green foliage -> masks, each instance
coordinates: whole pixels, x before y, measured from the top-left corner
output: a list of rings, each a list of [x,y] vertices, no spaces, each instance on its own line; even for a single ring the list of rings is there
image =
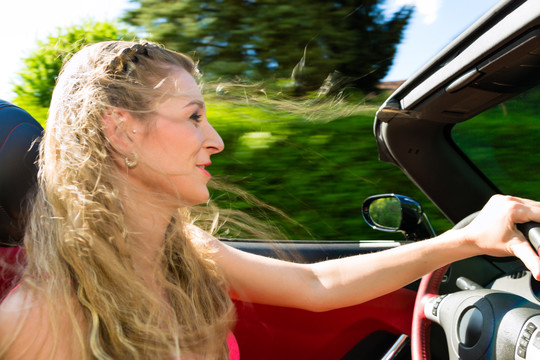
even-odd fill
[[[381,198],[376,200],[370,204],[369,208],[369,212],[370,216],[374,223],[387,228],[393,229],[397,229],[401,226],[402,217],[401,202],[397,198],[393,197],[387,198]]]
[[[370,195],[393,192],[411,196],[420,201],[437,231],[441,232],[449,228],[450,224],[421,192],[395,166],[378,161],[377,150],[372,128],[376,106],[368,105],[359,106],[344,99],[335,102],[327,101],[322,103],[316,99],[291,101],[285,98],[273,99],[261,92],[253,92],[259,95],[234,96],[231,92],[226,95],[206,95],[208,114],[209,119],[224,140],[226,146],[224,152],[213,157],[212,173],[222,177],[228,181],[241,187],[265,202],[278,208],[302,225],[305,229],[293,223],[285,223],[279,218],[273,219],[290,238],[343,239],[403,239],[402,234],[391,234],[374,231],[362,220],[361,209],[364,199]],[[215,193],[222,206],[251,211],[243,202],[228,198]]]
[[[540,123],[538,119],[538,104],[540,104],[540,87],[537,87],[493,108],[462,124],[458,124],[453,130],[453,137],[457,143],[473,161],[503,193],[533,199],[540,200],[539,186],[540,182],[540,156],[538,156],[538,142],[537,138],[540,131]]]
[[[370,92],[379,80],[385,76],[393,60],[397,44],[401,41],[402,33],[410,18],[413,9],[404,6],[389,19],[385,19],[379,5],[382,0],[348,0],[330,1],[297,0],[293,2],[284,0],[265,1],[257,0],[194,0],[174,1],[152,0],[133,0],[140,4],[139,8],[128,11],[123,20],[149,33],[152,39],[178,51],[191,53],[199,60],[202,71],[208,76],[227,79],[238,77],[254,80],[267,79],[293,78],[294,84],[293,91],[304,93],[324,85],[330,92],[333,88],[354,87]]]
[[[62,64],[85,45],[107,40],[133,39],[134,35],[126,29],[115,23],[87,21],[81,25],[77,25],[58,30],[57,34],[49,36],[45,42],[37,41],[37,47],[30,56],[24,59],[24,67],[19,73],[19,78],[14,87],[15,97],[14,102],[32,114],[41,124],[45,123],[53,89]]]

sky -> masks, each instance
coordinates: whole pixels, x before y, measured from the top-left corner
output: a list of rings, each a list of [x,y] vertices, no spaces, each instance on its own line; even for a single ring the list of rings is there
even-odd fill
[[[397,50],[393,65],[384,80],[394,81],[405,80],[412,75],[448,44],[458,36],[490,9],[497,4],[500,0],[387,0],[388,12],[402,5],[414,5],[416,10],[404,33],[404,37]]]
[[[44,41],[49,35],[56,35],[58,28],[79,24],[88,18],[100,21],[116,19],[134,5],[127,0],[16,0],[3,7],[2,21],[0,21],[0,35],[2,47],[0,62],[0,99],[12,100],[14,95],[11,91],[17,72],[21,70],[23,58],[27,57],[36,46],[38,40]],[[404,34],[403,42],[400,44],[392,67],[384,80],[394,81],[407,79],[433,56],[488,10],[496,4],[499,0],[386,0],[385,6],[388,13],[405,4],[416,5],[416,11]]]

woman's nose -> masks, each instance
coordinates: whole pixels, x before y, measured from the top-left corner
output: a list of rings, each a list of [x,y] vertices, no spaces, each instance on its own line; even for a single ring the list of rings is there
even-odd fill
[[[224,147],[225,147],[224,143],[222,139],[216,130],[207,121],[206,125],[207,125],[206,132],[205,130],[206,134],[205,148],[207,149],[213,154],[223,151]]]

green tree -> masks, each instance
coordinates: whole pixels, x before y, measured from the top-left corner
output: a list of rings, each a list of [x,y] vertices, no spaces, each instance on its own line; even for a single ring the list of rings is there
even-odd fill
[[[132,0],[141,6],[127,12],[123,20],[146,31],[152,39],[178,51],[191,52],[200,62],[200,67],[207,76],[228,78],[239,76],[254,80],[273,78],[286,78],[293,75],[296,85],[305,89],[316,89],[328,78],[327,87],[347,85],[370,91],[378,81],[386,75],[395,54],[396,46],[401,40],[403,31],[412,13],[412,7],[403,7],[387,20],[380,6],[381,0],[294,0],[191,0],[175,1],[153,0]]]
[[[53,89],[62,64],[66,61],[76,52],[88,44],[109,40],[133,39],[134,35],[130,31],[116,23],[88,21],[84,23],[64,28],[59,28],[56,35],[51,35],[44,41],[37,41],[37,47],[27,58],[23,59],[24,64],[23,68],[18,74],[18,78],[15,82],[14,88],[15,98],[13,102],[30,112],[41,124],[45,123]]]

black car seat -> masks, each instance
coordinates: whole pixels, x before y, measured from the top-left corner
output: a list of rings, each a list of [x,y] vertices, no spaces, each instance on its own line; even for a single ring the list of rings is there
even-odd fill
[[[0,100],[0,300],[4,296],[6,291],[12,286],[17,277],[17,273],[20,272],[20,258],[25,254],[21,246],[24,227],[23,204],[30,190],[36,183],[37,166],[36,161],[38,155],[37,142],[42,134],[43,128],[28,112],[4,100]]]

